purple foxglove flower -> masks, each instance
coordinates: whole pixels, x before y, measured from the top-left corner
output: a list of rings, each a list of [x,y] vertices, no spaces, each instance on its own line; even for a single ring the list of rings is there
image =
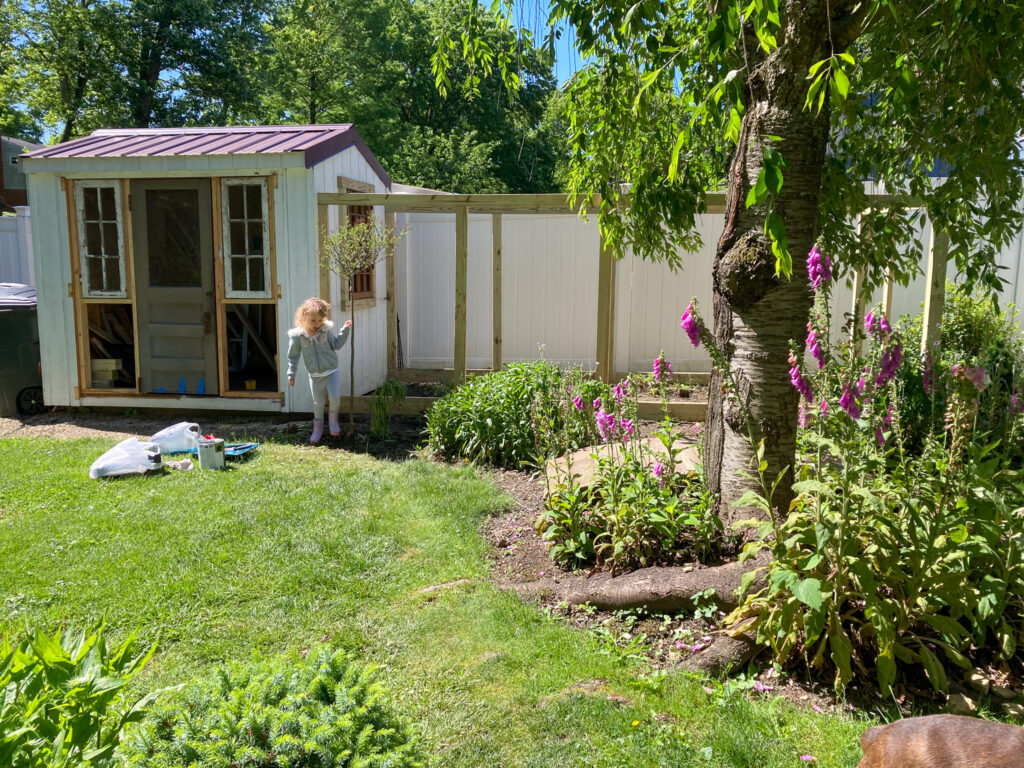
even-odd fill
[[[810,416],[809,411],[805,408],[805,404],[801,399],[798,406],[798,423],[801,428],[805,428],[809,425]]]
[[[625,389],[620,382],[615,385],[613,389],[617,404],[621,404],[623,397],[625,393]]]
[[[615,417],[602,408],[595,413],[595,420],[598,432],[603,441],[608,441],[614,429]]]
[[[595,411],[596,411],[601,408],[601,402],[600,398],[595,398],[592,404]]]
[[[810,385],[803,376],[801,372],[795,355],[791,352],[788,359],[791,366],[789,373],[790,375],[791,383],[798,392],[809,402],[813,402],[813,396]]]
[[[653,467],[653,475],[658,481],[659,486],[662,486],[664,483],[664,467],[660,461]]]
[[[890,334],[892,331],[892,329],[887,318],[882,314],[879,318],[879,327],[881,331],[885,334]]]
[[[840,406],[848,415],[852,419],[859,419],[861,415],[860,407],[854,395],[855,389],[848,384],[844,389],[839,401]]]
[[[969,369],[967,379],[974,385],[978,392],[980,392],[984,390],[988,383],[988,376],[985,368],[981,366],[978,366],[972,369]]]
[[[662,375],[662,359],[660,355],[653,360],[653,368],[654,378],[655,382],[660,382]]]
[[[885,439],[883,431],[880,426],[876,426],[875,433],[876,441],[881,448],[885,443]]]
[[[866,381],[864,376],[861,376],[858,381],[855,388],[858,395],[862,395],[864,393],[866,386]]]
[[[1019,390],[1016,390],[1010,399],[1011,413],[1017,414],[1024,411],[1024,399],[1023,401]]]
[[[815,245],[808,254],[807,260],[808,276],[813,289],[816,293],[820,288],[831,279],[831,264],[827,256],[822,253],[819,248]]]
[[[618,426],[624,443],[632,436],[634,429],[634,421],[622,418],[619,422]]]
[[[823,398],[820,404],[820,412],[823,417],[827,415],[829,411],[829,407],[827,401]]]
[[[873,310],[870,310],[864,320],[864,331],[869,334],[873,333],[875,322],[875,318]]]
[[[680,319],[680,326],[686,334],[692,346],[696,349],[700,344],[700,324],[694,313],[693,301],[691,300]]]
[[[806,339],[806,343],[811,355],[817,361],[817,365],[819,370],[823,369],[824,365],[824,356],[817,339],[817,334],[810,322],[807,325],[808,334]]]
[[[577,395],[577,396],[573,398],[573,404],[576,410],[580,412],[584,411],[585,407],[585,404],[581,396]]]

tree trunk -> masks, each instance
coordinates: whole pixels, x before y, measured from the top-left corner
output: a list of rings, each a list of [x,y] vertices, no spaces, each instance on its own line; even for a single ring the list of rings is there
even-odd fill
[[[349,409],[349,435],[354,435],[355,431],[354,424],[354,363],[355,358],[354,341],[354,313],[355,311],[354,298],[350,287],[350,318],[352,322],[349,339],[350,347],[350,386]],[[352,278],[348,278],[351,286]]]
[[[722,376],[712,377],[706,442],[708,487],[720,494],[719,516],[726,525],[754,516],[751,509],[736,508],[735,503],[747,489],[761,489],[754,458],[756,442],[763,441],[767,468],[765,476],[769,489],[781,473],[786,473],[771,501],[777,515],[785,516],[792,497],[791,483],[795,454],[798,394],[789,381],[787,358],[792,345],[801,358],[813,296],[807,281],[806,257],[816,238],[818,202],[828,133],[828,105],[818,113],[803,108],[807,90],[806,72],[813,63],[829,56],[827,3],[788,2],[778,49],[752,65],[747,81],[747,101],[739,142],[728,178],[726,224],[717,249],[713,271],[714,334],[725,353],[737,393],[725,396]],[[766,205],[745,208],[745,200],[764,165],[764,147],[770,143],[784,157],[783,186],[770,206],[783,217],[793,269],[790,281],[776,276],[770,239],[765,235]],[[747,541],[757,535],[749,528],[742,533]],[[739,401],[750,410],[748,422]],[[755,479],[741,476],[740,472],[751,473]]]

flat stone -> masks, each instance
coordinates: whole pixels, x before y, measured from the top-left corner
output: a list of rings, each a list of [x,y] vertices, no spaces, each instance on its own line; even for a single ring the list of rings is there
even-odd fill
[[[1002,712],[1007,715],[1016,719],[1024,719],[1024,704],[1012,702],[1007,702],[1002,705]]]
[[[551,460],[546,464],[546,474],[549,481],[556,482],[560,476],[564,477],[571,463],[572,474],[577,477],[577,484],[587,488],[594,480],[596,473],[594,454],[600,457],[608,457],[621,462],[624,452],[621,442],[598,445],[586,447],[571,454]],[[676,472],[685,473],[694,471],[699,459],[695,441],[680,438],[676,440],[675,445],[680,451],[676,458]],[[664,444],[657,437],[649,437],[639,441],[641,445],[641,450],[655,456],[667,458],[668,452]]]
[[[983,695],[988,693],[991,685],[991,681],[985,673],[977,669],[964,673],[964,681],[967,686]]]
[[[950,695],[947,699],[946,708],[946,712],[957,715],[967,715],[976,711],[976,704],[974,700],[960,693]]]
[[[991,693],[996,697],[1005,701],[1013,700],[1017,696],[1017,692],[1010,687],[992,684],[991,689]]]

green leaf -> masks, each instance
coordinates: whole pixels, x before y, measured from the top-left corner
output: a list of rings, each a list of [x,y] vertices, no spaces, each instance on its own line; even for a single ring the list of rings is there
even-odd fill
[[[945,671],[940,661],[924,643],[921,643],[919,649],[920,657],[929,681],[935,690],[939,692],[946,692],[948,683]]]
[[[822,589],[821,582],[815,578],[809,578],[801,581],[792,588],[792,594],[799,600],[806,605],[815,610],[819,610],[822,605],[823,598],[830,594]]]
[[[836,92],[840,100],[845,101],[849,92],[850,83],[849,78],[843,69],[837,66],[833,71],[833,81]]]

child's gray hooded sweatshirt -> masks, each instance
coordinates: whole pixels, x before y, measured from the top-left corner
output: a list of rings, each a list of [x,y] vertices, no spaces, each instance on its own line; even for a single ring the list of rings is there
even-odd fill
[[[310,376],[316,378],[330,374],[338,368],[338,359],[337,352],[345,343],[350,335],[351,327],[343,327],[340,334],[335,332],[333,323],[327,320],[311,338],[303,328],[293,328],[288,331],[289,343],[287,378],[294,378],[297,368],[300,354]]]

